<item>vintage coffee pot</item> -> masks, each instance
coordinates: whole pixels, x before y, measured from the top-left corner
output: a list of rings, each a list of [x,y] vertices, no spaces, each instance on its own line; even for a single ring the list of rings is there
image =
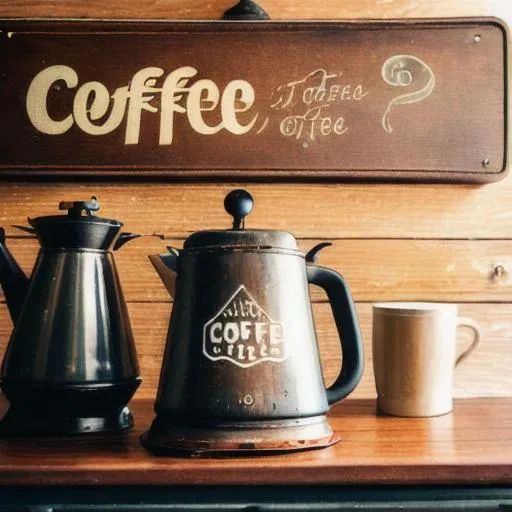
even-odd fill
[[[122,222],[92,215],[100,206],[96,198],[83,202],[61,202],[59,208],[68,214],[28,219],[32,227],[20,228],[37,235],[41,246],[30,280],[25,276],[5,244],[4,231],[0,232],[0,279],[14,326],[1,369],[0,386],[10,405],[5,417],[0,422],[0,435],[54,435],[127,430],[133,425],[133,419],[126,405],[140,383],[137,358],[127,311],[111,249],[116,250],[139,234],[121,233]]]
[[[140,439],[146,448],[156,452],[200,454],[242,452],[279,452],[328,446],[338,440],[325,418],[329,406],[347,396],[359,382],[363,367],[363,356],[360,332],[349,290],[341,276],[332,270],[313,264],[315,254],[327,244],[320,244],[305,255],[298,250],[295,238],[289,232],[244,229],[244,218],[253,209],[253,199],[245,190],[234,190],[225,197],[225,208],[234,218],[233,229],[196,232],[187,239],[182,250],[169,249],[169,254],[150,258],[174,298],[174,304],[155,406],[156,416],[149,431]],[[333,385],[326,389],[324,385],[308,288],[308,284],[318,285],[326,291],[339,333],[342,350],[342,369]]]

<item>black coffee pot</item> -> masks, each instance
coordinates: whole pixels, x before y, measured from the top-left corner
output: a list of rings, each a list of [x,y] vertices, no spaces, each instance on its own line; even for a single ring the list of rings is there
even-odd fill
[[[245,190],[234,190],[225,198],[225,208],[234,218],[233,229],[202,231],[193,234],[185,241],[183,250],[169,248],[169,254],[150,258],[174,298],[174,303],[155,407],[156,417],[150,429],[142,438],[143,444],[152,451],[203,454],[241,452],[279,452],[328,446],[338,440],[325,418],[329,406],[347,396],[358,384],[363,371],[363,351],[359,326],[349,290],[342,277],[334,271],[314,264],[315,254],[328,244],[320,244],[305,255],[298,250],[295,238],[289,232],[244,229],[244,219],[253,209],[253,199]],[[308,284],[318,285],[326,291],[338,330],[342,351],[342,368],[335,382],[327,390],[324,385],[309,293]]]
[[[111,250],[115,250],[140,235],[120,232],[122,225],[119,221],[97,217],[93,214],[100,206],[96,198],[89,201],[60,203],[59,208],[68,214],[27,219],[31,226],[20,228],[37,236],[41,245],[31,279],[27,278],[6,246],[4,230],[0,230],[0,278],[14,327],[1,367],[0,386],[10,405],[8,411],[0,423],[0,434],[17,436],[69,434],[128,430],[134,423],[126,404],[140,384],[139,369],[128,314]]]

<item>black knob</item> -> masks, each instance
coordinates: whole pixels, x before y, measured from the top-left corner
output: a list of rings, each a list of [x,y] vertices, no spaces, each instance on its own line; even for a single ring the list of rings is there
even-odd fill
[[[68,210],[68,216],[77,218],[81,216],[82,211],[86,211],[85,212],[87,216],[91,216],[93,212],[94,212],[100,209],[100,204],[97,200],[97,198],[93,196],[90,201],[75,201],[71,202],[67,201],[61,201],[59,204],[59,210]]]
[[[236,5],[225,11],[222,19],[229,20],[247,21],[262,20],[267,20],[271,18],[266,11],[253,0],[240,0]]]
[[[236,189],[227,194],[224,201],[225,210],[233,217],[233,229],[239,230],[244,228],[246,216],[251,213],[254,203],[253,197],[245,190],[241,189]]]

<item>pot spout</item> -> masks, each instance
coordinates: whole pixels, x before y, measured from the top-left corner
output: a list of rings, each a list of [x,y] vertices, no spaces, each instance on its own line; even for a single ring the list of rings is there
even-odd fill
[[[30,283],[30,279],[26,276],[9,250],[6,244],[4,228],[0,228],[0,284],[4,292],[6,301],[13,323],[16,324],[24,302]]]
[[[174,298],[175,292],[175,284],[178,270],[179,250],[171,247],[168,247],[169,252],[165,254],[155,255],[150,255],[149,258],[154,267],[172,298]]]

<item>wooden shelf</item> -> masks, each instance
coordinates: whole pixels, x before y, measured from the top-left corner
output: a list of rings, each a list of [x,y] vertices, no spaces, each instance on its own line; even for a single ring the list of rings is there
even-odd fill
[[[342,439],[336,446],[320,450],[274,456],[219,459],[156,457],[147,453],[139,443],[139,437],[149,426],[153,418],[152,400],[136,400],[130,405],[136,420],[136,430],[122,436],[98,436],[50,439],[0,439],[0,485],[289,485],[298,484],[321,485],[386,484],[512,484],[512,398],[486,398],[457,401],[453,413],[441,417],[418,419],[396,418],[376,415],[374,400],[347,400],[330,409],[330,422]],[[0,401],[0,415],[7,409],[7,403]]]

